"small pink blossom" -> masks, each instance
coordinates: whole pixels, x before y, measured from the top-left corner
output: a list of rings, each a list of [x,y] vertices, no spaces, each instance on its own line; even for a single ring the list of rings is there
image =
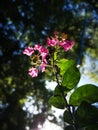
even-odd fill
[[[47,56],[49,52],[48,53],[48,49],[43,46],[37,44],[34,46],[34,50],[37,50],[41,55],[42,56]]]
[[[59,43],[61,47],[63,47],[65,51],[67,51],[73,47],[74,43],[73,41],[64,40]]]
[[[46,48],[42,46],[40,50],[40,54],[42,57],[42,61],[46,61],[46,57],[48,54],[49,53],[47,48]]]
[[[34,47],[30,47],[26,48],[23,52],[23,54],[25,54],[29,56],[30,56],[37,51],[38,51],[39,55],[38,53],[38,61],[36,60],[35,62],[37,63],[37,67],[40,68],[42,72],[44,72],[46,68],[47,64],[46,56],[47,56],[49,52],[48,53],[48,49],[43,46],[39,45],[41,44],[36,44]],[[37,77],[38,75],[39,69],[33,67],[29,69],[28,74],[32,77]],[[41,60],[40,58],[41,55]]]
[[[46,68],[47,65],[43,62],[42,62],[40,66],[42,72],[45,72]]]
[[[32,68],[34,67],[30,68],[28,74],[32,77],[37,77],[38,75],[38,69],[36,68]]]
[[[27,47],[23,52],[23,54],[25,54],[29,56],[31,56],[34,52],[34,48],[32,47]]]
[[[42,46],[39,44],[35,44],[34,49],[35,50],[39,51],[40,52]]]
[[[50,39],[49,36],[46,40],[47,45],[50,46],[55,46],[55,45],[59,43],[57,42],[59,42],[57,38],[54,38]]]
[[[46,56],[47,56],[49,52],[48,53],[48,49],[43,46],[37,44],[34,46],[34,50],[37,50],[41,56],[42,57],[42,61],[46,62]]]

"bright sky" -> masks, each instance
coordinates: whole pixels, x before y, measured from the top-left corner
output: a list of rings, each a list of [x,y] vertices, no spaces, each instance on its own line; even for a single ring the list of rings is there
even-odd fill
[[[59,130],[63,130],[61,127],[56,125],[57,124],[52,123],[47,120],[46,120],[43,126],[44,127],[40,129],[43,130],[56,130],[54,129]]]

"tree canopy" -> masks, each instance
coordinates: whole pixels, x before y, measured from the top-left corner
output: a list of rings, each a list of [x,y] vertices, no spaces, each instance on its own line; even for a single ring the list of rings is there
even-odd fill
[[[89,0],[84,1],[76,0],[39,0],[6,0],[1,0],[0,3],[0,73],[0,126],[0,130],[25,130],[27,125],[32,129],[37,128],[39,123],[43,124],[46,118],[50,114],[51,116],[51,111],[50,106],[48,102],[49,98],[52,94],[52,91],[46,89],[45,79],[43,78],[43,74],[40,74],[39,77],[33,79],[27,75],[27,72],[30,64],[30,60],[22,54],[23,50],[25,47],[34,45],[36,43],[40,43],[44,45],[46,41],[46,37],[48,36],[55,30],[66,33],[70,39],[75,40],[75,46],[72,52],[70,52],[69,58],[72,57],[76,60],[77,64],[83,64],[85,59],[83,54],[87,53],[92,60],[93,58],[92,65],[92,69],[94,69],[94,73],[89,74],[95,76],[95,78],[98,73],[97,66],[97,62],[94,64],[98,59],[98,2],[94,0],[89,1]],[[37,115],[35,112],[29,114],[28,108],[23,109],[26,102],[32,100],[32,107],[38,111]],[[64,55],[68,57],[67,53]],[[53,118],[55,123],[57,121]],[[46,76],[46,77],[48,81],[48,76]]]

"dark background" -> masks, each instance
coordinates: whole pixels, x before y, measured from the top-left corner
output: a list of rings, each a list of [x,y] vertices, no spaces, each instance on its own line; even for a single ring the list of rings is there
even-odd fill
[[[45,80],[51,77],[45,76],[45,78],[42,76],[45,74],[41,74],[36,78],[32,79],[27,73],[30,62],[29,58],[28,58],[22,54],[23,49],[28,46],[33,45],[40,42],[44,45],[47,36],[51,35],[54,30],[57,30],[61,32],[67,33],[69,38],[74,40],[75,44],[73,52],[70,52],[70,56],[75,59],[78,64],[83,65],[85,59],[84,54],[85,56],[86,51],[94,61],[98,61],[98,2],[95,0],[65,0],[0,0],[0,130],[25,130],[28,125],[30,130],[36,129],[39,123],[43,124],[45,120],[49,115],[53,117],[52,122],[56,123],[58,122],[55,117],[51,111],[51,107],[48,102],[49,98],[52,94],[52,91],[46,89],[45,84]],[[27,101],[29,102],[33,101],[31,104],[32,107],[36,107],[37,113],[32,112],[30,114],[28,108],[24,106]],[[93,78],[96,79],[96,75],[98,75],[98,70],[95,69],[95,72]],[[92,69],[96,67],[93,63]]]

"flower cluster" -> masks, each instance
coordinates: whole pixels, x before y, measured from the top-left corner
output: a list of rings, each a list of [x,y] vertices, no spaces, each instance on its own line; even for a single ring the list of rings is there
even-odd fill
[[[48,36],[47,40],[48,41],[46,41],[48,46],[56,46],[57,45],[61,47],[66,51],[67,51],[73,47],[74,43],[75,42],[67,40],[67,35],[63,33],[59,34],[58,32],[55,32],[53,37],[49,38]]]
[[[39,70],[41,70],[43,72],[45,71],[48,63],[47,58],[48,53],[50,56],[50,58],[52,58],[50,53],[49,53],[48,49],[43,46],[39,44],[37,44],[33,47],[27,47],[23,52],[23,54],[26,54],[28,56],[32,56],[33,54],[33,65],[31,69],[30,67],[28,74],[32,77],[37,77],[38,75]],[[52,45],[52,47],[59,46],[59,47],[65,49],[63,50],[67,51],[73,47],[74,43],[75,42],[67,40],[67,35],[63,33],[54,32],[54,35],[51,37],[47,37],[46,41],[47,47],[51,47]],[[54,50],[57,51],[59,50]],[[37,51],[37,55],[36,53]]]
[[[46,56],[48,55],[48,49],[43,46],[42,46],[38,44],[37,44],[33,47],[27,47],[23,52],[23,54],[26,54],[28,56],[32,56],[32,54],[35,54],[33,57],[33,62],[34,60],[33,66],[34,67],[30,68],[28,74],[32,77],[37,77],[38,75],[38,68],[40,68],[42,72],[44,72],[46,68],[47,64]],[[38,54],[36,54],[36,51],[37,51]]]

